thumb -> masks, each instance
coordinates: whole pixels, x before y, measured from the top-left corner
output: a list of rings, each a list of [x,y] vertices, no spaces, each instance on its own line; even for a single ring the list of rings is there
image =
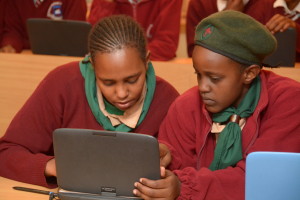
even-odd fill
[[[166,174],[166,170],[165,167],[161,166],[160,169],[161,174],[161,178],[165,178]]]

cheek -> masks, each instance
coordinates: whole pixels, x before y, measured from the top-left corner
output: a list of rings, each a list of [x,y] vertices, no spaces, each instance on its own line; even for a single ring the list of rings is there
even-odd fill
[[[104,98],[110,102],[113,102],[110,100],[114,99],[112,98],[113,96],[113,91],[114,91],[113,87],[107,87],[101,84],[97,83],[99,88],[100,89],[102,94]]]
[[[144,87],[145,81],[145,79],[142,79],[138,81],[137,84],[131,85],[129,86],[130,90],[129,88],[131,96],[131,97],[135,98],[139,98],[140,97]]]
[[[235,102],[238,97],[240,93],[241,88],[240,90],[239,84],[235,83],[231,83],[233,84],[225,84],[221,87],[216,87],[215,92],[215,94],[217,98],[218,104],[220,105],[221,109],[224,109],[230,106]]]

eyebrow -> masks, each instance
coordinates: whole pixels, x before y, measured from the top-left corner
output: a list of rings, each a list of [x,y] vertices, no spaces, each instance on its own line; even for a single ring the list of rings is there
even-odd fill
[[[204,74],[209,75],[213,75],[224,76],[221,74],[216,72],[204,71]],[[195,73],[198,74],[199,74],[199,71],[195,69]]]
[[[138,76],[143,72],[139,72],[137,73],[124,78],[123,80],[125,80],[133,78]],[[100,79],[102,81],[116,81],[113,79],[104,79],[100,77],[97,78]]]
[[[222,74],[214,72],[205,72],[205,74],[210,75],[224,76]]]

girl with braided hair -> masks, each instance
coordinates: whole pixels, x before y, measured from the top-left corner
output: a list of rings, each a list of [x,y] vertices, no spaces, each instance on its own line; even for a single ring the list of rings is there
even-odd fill
[[[92,30],[89,37],[89,47],[90,55],[86,56],[81,62],[72,62],[56,68],[47,75],[14,118],[0,142],[0,175],[15,180],[48,187],[57,187],[55,179],[56,175],[55,162],[53,149],[52,132],[58,128],[78,128],[127,132],[133,132],[157,136],[159,127],[165,116],[170,105],[179,94],[169,83],[156,76],[146,49],[146,41],[142,28],[129,16],[113,16],[102,19]]]

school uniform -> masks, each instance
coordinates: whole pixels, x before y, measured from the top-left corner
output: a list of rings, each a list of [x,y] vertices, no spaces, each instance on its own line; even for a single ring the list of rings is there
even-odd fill
[[[300,83],[285,77],[282,77],[272,72],[262,70],[260,75],[261,81],[261,87],[260,98],[256,107],[252,115],[246,119],[246,123],[242,130],[242,149],[243,159],[238,162],[234,167],[230,166],[224,169],[212,171],[209,167],[214,157],[214,152],[216,145],[216,141],[213,133],[211,133],[212,125],[212,121],[211,114],[207,112],[203,103],[197,87],[192,88],[182,95],[172,104],[159,132],[159,139],[161,143],[165,143],[171,151],[172,157],[172,161],[169,167],[178,176],[181,183],[181,191],[178,199],[189,199],[206,200],[219,199],[226,200],[228,199],[243,200],[245,196],[245,161],[246,157],[250,152],[257,151],[273,151],[300,152],[300,119],[300,106],[299,102],[300,94]]]
[[[182,0],[144,0],[136,1],[136,0],[131,3],[127,0],[114,0],[113,2],[109,2],[105,0],[94,0],[91,6],[90,14],[88,20],[90,23],[94,24],[98,21],[104,17],[111,15],[122,14],[128,15],[134,18],[143,28],[145,32],[147,38],[148,44],[148,48],[151,52],[150,59],[153,60],[159,60],[163,61],[172,59],[176,56],[176,52],[178,45],[179,40],[180,22],[181,10],[182,4]]]
[[[30,49],[29,39],[27,32],[26,23],[27,19],[32,18],[46,18],[56,20],[66,19],[71,20],[86,20],[87,5],[85,0],[43,0],[45,1],[37,0],[36,1],[30,0],[8,0],[7,3],[7,11],[5,17],[5,26],[3,36],[3,40],[0,46],[2,47],[7,45],[11,45],[15,48],[16,52],[20,52],[24,49]],[[45,40],[47,37],[45,35]]]
[[[221,11],[225,7],[221,6],[218,7],[218,0],[190,0],[189,2],[186,19],[186,32],[187,48],[188,56],[191,57],[192,55],[193,50],[194,46],[195,28],[198,23],[203,19],[208,16],[214,13]],[[260,5],[260,0],[249,0],[245,5],[244,10],[243,12],[248,15],[251,16],[257,20],[260,21],[261,15],[264,11],[265,8]]]
[[[44,173],[45,167],[47,162],[54,157],[52,136],[52,132],[58,128],[77,128],[103,130],[103,126],[98,122],[91,109],[86,96],[85,87],[85,81],[81,73],[78,62],[72,62],[59,67],[50,72],[40,84],[22,108],[16,115],[9,126],[4,136],[0,141],[0,176],[5,177],[19,181],[49,187],[56,187],[56,184],[52,184],[46,180]],[[170,105],[179,94],[169,83],[156,76],[156,84],[155,91],[150,106],[144,119],[136,128],[132,129],[132,132],[157,136],[159,127]]]

